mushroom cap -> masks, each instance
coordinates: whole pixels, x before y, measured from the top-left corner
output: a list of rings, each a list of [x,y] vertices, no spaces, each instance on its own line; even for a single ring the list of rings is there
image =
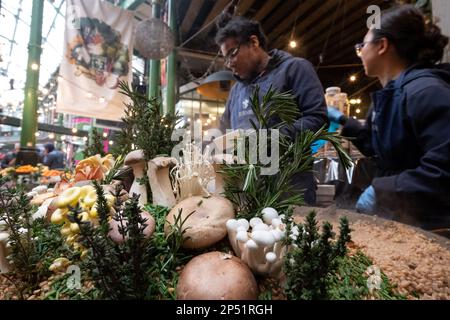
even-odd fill
[[[185,221],[183,225],[185,232],[183,235],[184,241],[182,247],[189,249],[198,249],[205,248],[214,244],[223,239],[227,234],[227,229],[226,224],[228,220],[234,218],[234,209],[232,203],[224,197],[214,196],[207,198],[200,196],[195,196],[186,199],[178,203],[169,213],[166,218],[165,233],[167,236],[171,229],[170,225],[175,223],[175,219],[179,214],[179,210],[182,209],[181,214],[181,221]],[[189,218],[185,219],[191,212],[195,212]]]
[[[144,155],[143,150],[134,150],[127,154],[127,155],[124,160],[124,165],[131,165],[136,164],[141,162],[145,162],[145,158]]]
[[[175,165],[178,163],[176,159],[177,158],[169,157],[155,157],[149,161],[149,167],[153,165],[158,169],[168,167],[174,165]]]
[[[119,230],[120,222],[112,218],[109,222],[110,232],[109,230],[108,236],[116,243],[120,244],[127,240],[128,236],[123,237]],[[147,220],[145,222],[146,226],[143,232],[145,238],[148,239],[154,233],[156,224],[155,225],[155,220],[151,214],[145,211],[140,213],[142,218]],[[127,224],[127,221],[124,218],[122,221],[124,228]]]
[[[0,232],[0,242],[4,242],[9,239],[9,233],[5,232]]]
[[[225,253],[215,251],[207,253],[194,257],[184,268],[180,276],[177,287],[177,300],[253,300],[257,299],[258,293],[258,287],[255,279],[252,273],[246,264],[236,257]]]

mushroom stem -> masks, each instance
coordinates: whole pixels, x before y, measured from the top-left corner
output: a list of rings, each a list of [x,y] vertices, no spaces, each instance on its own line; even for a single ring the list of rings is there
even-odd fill
[[[132,197],[133,194],[139,194],[139,204],[142,206],[147,203],[147,190],[145,185],[140,184],[140,180],[144,177],[145,165],[145,159],[144,154],[142,150],[134,150],[127,155],[124,160],[124,164],[132,168],[134,176],[134,179],[131,187],[129,193]]]
[[[214,194],[218,195],[222,195],[225,190],[224,187],[224,182],[223,175],[219,172],[218,172],[221,168],[222,164],[217,163],[213,163],[213,167],[215,172],[215,180],[214,184],[215,184]]]
[[[235,252],[236,256],[240,257],[241,256],[241,252],[240,248],[236,239],[238,223],[236,219],[231,219],[226,222],[228,237],[228,238],[234,252]]]
[[[10,271],[10,265],[7,259],[6,258],[8,254],[6,244],[9,238],[9,234],[5,232],[0,232],[0,273],[6,273]]]
[[[148,167],[147,174],[149,179],[149,183],[151,188],[153,200],[153,204],[163,206],[170,208],[175,205],[176,201],[171,184],[169,176],[169,167],[171,164],[176,165],[177,162],[175,158],[167,157],[158,157],[153,159],[148,162]]]
[[[280,278],[282,269],[283,258],[286,252],[286,246],[285,246],[280,243],[278,250],[279,251],[274,253],[277,255],[277,259],[272,265],[269,272],[270,275],[275,278]]]
[[[130,189],[129,193],[132,197],[134,193],[135,194],[139,194],[139,204],[142,206],[146,204],[147,204],[147,192],[146,187],[145,185],[140,183],[140,182],[144,176],[145,164],[145,162],[141,162],[143,163],[138,163],[134,165],[132,165],[134,177],[134,180]]]

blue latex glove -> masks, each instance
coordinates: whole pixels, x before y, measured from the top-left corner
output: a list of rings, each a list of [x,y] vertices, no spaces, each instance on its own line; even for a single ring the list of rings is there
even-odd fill
[[[340,123],[340,120],[343,115],[344,117],[344,114],[337,109],[333,107],[328,107],[328,116],[329,120],[333,122]]]
[[[359,212],[363,213],[370,214],[375,212],[376,202],[376,196],[374,188],[370,185],[361,195],[358,200],[356,204],[356,210]]]
[[[312,153],[314,154],[328,142],[324,140],[319,140],[317,141],[311,145]],[[331,121],[328,130],[328,132],[336,132],[339,128],[340,127],[339,123],[337,123],[333,121]]]

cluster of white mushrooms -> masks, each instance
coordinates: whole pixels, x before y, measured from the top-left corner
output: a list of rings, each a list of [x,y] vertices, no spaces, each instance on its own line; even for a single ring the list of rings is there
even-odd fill
[[[173,191],[175,194],[178,201],[180,201],[190,197],[199,195],[204,196],[209,196],[207,189],[208,183],[215,179],[215,172],[214,168],[205,155],[201,151],[199,147],[192,143],[187,143],[183,149],[182,148],[183,155],[178,162],[170,172],[174,186]]]
[[[283,242],[286,235],[285,225],[282,220],[285,215],[279,215],[275,209],[269,207],[262,210],[262,219],[257,217],[253,218],[248,221],[245,219],[229,219],[226,224],[230,243],[236,255],[242,259],[250,268],[255,273],[279,277],[281,273],[283,257],[287,249]],[[294,238],[298,235],[298,230],[293,230],[290,236]]]

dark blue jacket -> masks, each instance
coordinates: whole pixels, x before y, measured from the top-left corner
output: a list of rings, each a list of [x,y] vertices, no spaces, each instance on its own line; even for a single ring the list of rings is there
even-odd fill
[[[229,98],[226,104],[225,111],[221,119],[221,130],[232,129],[252,129],[250,119],[257,123],[256,117],[254,115],[250,106],[250,100],[257,85],[260,89],[260,99],[266,94],[270,87],[279,92],[283,92],[292,91],[302,116],[293,124],[297,131],[308,129],[315,132],[320,129],[323,125],[328,123],[327,111],[323,88],[313,67],[310,62],[304,59],[295,57],[286,52],[275,49],[269,52],[271,58],[264,74],[255,78],[250,81],[238,81],[231,90]]]
[[[343,136],[357,138],[353,141],[363,154],[375,157],[378,169],[377,176],[372,183],[375,190],[379,212],[383,216],[399,221],[419,226],[426,229],[446,228],[450,227],[450,73],[446,64],[433,68],[409,68],[400,77],[372,95],[373,105],[364,127],[352,119],[348,119],[342,131]]]
[[[44,157],[43,164],[49,167],[49,169],[64,169],[64,153],[61,151],[57,150],[53,150]]]
[[[250,119],[257,125],[258,122],[250,106],[250,99],[258,85],[260,102],[270,87],[279,92],[291,91],[294,96],[300,111],[301,115],[294,123],[294,131],[283,127],[282,132],[294,138],[300,130],[310,130],[315,132],[328,123],[327,110],[323,88],[317,75],[311,63],[305,59],[294,57],[286,52],[275,49],[268,53],[271,57],[265,72],[261,75],[249,81],[238,80],[231,90],[220,124],[223,133],[227,129],[253,129]],[[295,190],[305,190],[304,197],[306,203],[313,205],[316,201],[315,191],[317,187],[312,172],[306,172],[294,176],[292,183]],[[277,119],[271,119],[271,126],[277,124]]]

